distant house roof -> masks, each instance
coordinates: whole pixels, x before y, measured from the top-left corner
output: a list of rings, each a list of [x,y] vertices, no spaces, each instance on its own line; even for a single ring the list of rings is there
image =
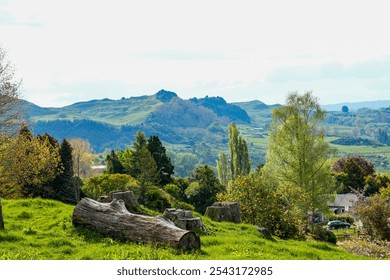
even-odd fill
[[[352,193],[347,193],[349,194],[337,194],[335,200],[332,202],[330,202],[329,201],[328,206],[333,207],[353,207],[354,204],[358,201],[358,197],[357,195]]]

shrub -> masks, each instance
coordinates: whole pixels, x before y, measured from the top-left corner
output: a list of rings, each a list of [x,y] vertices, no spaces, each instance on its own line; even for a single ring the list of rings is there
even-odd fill
[[[162,212],[167,208],[172,208],[174,205],[174,200],[171,195],[166,192],[163,190],[157,187],[153,186],[154,187],[149,187],[147,191],[146,192],[144,200],[144,205],[149,208],[155,210]]]
[[[325,241],[331,243],[336,244],[337,240],[336,235],[331,231],[326,230],[321,226],[316,226],[314,229],[313,233],[312,233],[315,240],[321,241]]]
[[[84,185],[81,190],[89,197],[96,199],[102,195],[106,195],[113,191],[120,190],[132,190],[136,193],[139,187],[138,185],[138,181],[132,177],[126,174],[103,174],[103,175],[92,177],[86,180]]]
[[[180,191],[181,191],[179,187],[177,185],[173,184],[168,184],[166,185],[165,185],[163,189],[168,193],[175,198],[180,200]]]

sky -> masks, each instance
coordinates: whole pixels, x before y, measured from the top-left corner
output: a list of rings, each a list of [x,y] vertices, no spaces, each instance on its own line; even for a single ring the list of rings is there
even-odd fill
[[[169,0],[150,1],[114,0],[105,1],[93,0],[0,0],[0,43],[16,70],[16,77],[23,79],[22,98],[41,106],[57,107],[94,99],[128,97],[153,94],[162,89],[176,92],[183,99],[208,96],[220,96],[229,102],[259,100],[267,104],[283,103],[288,93],[312,91],[322,104],[390,99],[390,39],[389,35],[390,17],[388,13],[390,4],[380,0],[358,1],[275,0],[271,1]]]

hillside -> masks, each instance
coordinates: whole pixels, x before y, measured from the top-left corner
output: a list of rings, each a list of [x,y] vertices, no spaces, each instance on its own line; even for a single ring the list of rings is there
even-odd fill
[[[104,99],[77,103],[61,108],[43,108],[30,103],[26,103],[35,134],[43,134],[47,132],[58,139],[67,138],[81,138],[89,140],[95,152],[101,153],[109,149],[121,149],[132,144],[135,133],[139,130],[145,132],[147,136],[154,134],[159,136],[169,150],[174,162],[183,155],[194,154],[198,163],[206,163],[214,166],[219,152],[227,150],[228,133],[227,126],[231,121],[238,124],[241,134],[245,136],[250,146],[250,151],[254,167],[263,162],[268,144],[268,133],[273,108],[281,105],[267,105],[260,101],[239,102],[230,104],[220,97],[192,98],[188,100],[181,99],[176,93],[164,90],[160,90],[157,94],[126,98],[118,100]],[[348,113],[341,112],[341,107],[336,111],[328,112],[326,119],[322,125],[326,132],[327,140],[340,151],[338,156],[343,156],[355,152],[362,154],[375,163],[379,171],[388,171],[390,167],[390,106],[377,109],[362,108]]]
[[[72,224],[72,215],[74,207],[56,201],[37,198],[35,199],[3,200],[3,208],[6,231],[0,231],[0,260],[7,260],[216,260],[220,259],[245,260],[259,260],[263,259],[284,260],[325,260],[340,260],[367,259],[367,258],[351,254],[336,246],[322,242],[311,241],[279,240],[281,239],[270,240],[266,239],[257,231],[255,226],[244,224],[220,223],[214,222],[202,216],[202,219],[207,229],[211,234],[201,236],[201,251],[183,252],[163,245],[159,245],[125,242],[105,237],[91,231],[81,228],[75,228]]]

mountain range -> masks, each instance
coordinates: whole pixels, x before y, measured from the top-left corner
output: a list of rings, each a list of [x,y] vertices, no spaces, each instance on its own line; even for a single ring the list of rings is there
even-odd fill
[[[157,135],[174,155],[179,154],[195,154],[200,162],[214,165],[220,151],[226,151],[228,139],[227,125],[234,121],[239,127],[241,132],[248,140],[254,155],[253,159],[255,163],[264,161],[266,141],[270,122],[273,108],[280,106],[279,104],[269,105],[257,100],[234,103],[228,103],[221,97],[192,98],[187,100],[180,98],[176,93],[165,90],[161,90],[155,94],[113,100],[108,98],[77,103],[60,108],[45,108],[25,101],[26,109],[35,134],[41,134],[48,133],[60,140],[64,138],[78,138],[87,139],[95,152],[99,153],[113,149],[122,149],[131,144],[137,131],[144,131],[146,136]],[[376,132],[381,128],[390,134],[390,107],[377,109],[380,105],[376,102],[336,104],[322,107],[329,110],[324,126],[328,136],[362,136],[372,138],[373,143],[377,143]],[[342,113],[341,109],[344,104],[350,108],[350,113]],[[380,101],[385,107],[390,105],[390,101]]]

